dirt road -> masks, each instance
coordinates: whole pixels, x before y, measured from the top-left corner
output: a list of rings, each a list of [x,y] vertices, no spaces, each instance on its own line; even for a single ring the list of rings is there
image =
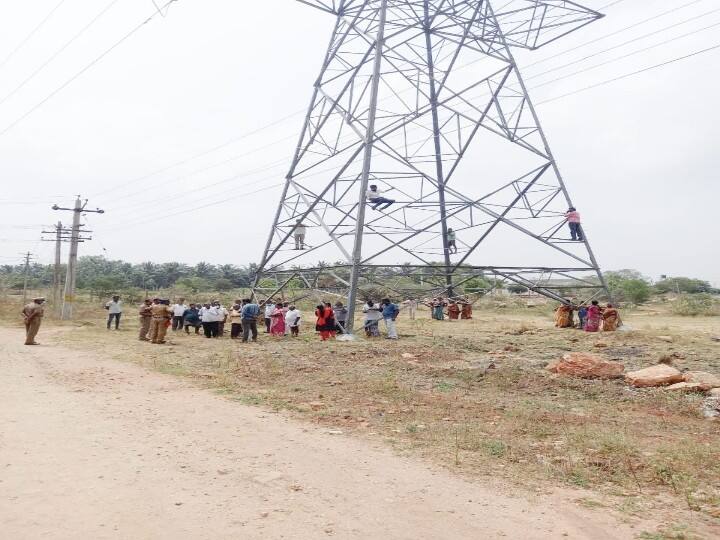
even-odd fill
[[[594,539],[633,538],[637,532],[605,515],[584,510],[558,496],[543,497],[531,504],[524,498],[506,495],[497,487],[471,483],[423,463],[400,457],[382,447],[236,403],[171,376],[150,372],[139,367],[72,351],[53,344],[46,331],[42,346],[24,348],[19,330],[0,329],[0,528],[3,538],[22,539],[48,538],[199,539],[297,539],[340,538],[389,539],[590,538]]]

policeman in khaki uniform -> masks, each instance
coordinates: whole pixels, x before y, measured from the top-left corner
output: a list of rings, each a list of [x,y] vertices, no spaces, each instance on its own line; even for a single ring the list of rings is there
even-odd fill
[[[140,322],[139,341],[149,341],[148,336],[147,338],[150,329],[152,318],[152,302],[150,299],[146,299],[143,305],[140,306],[139,313]]]
[[[26,338],[25,345],[38,345],[35,339],[40,327],[44,313],[44,308],[43,306],[46,298],[38,297],[33,299],[33,302],[27,305],[23,308],[22,313],[26,330]]]
[[[150,328],[150,339],[153,344],[164,344],[168,323],[171,320],[173,312],[169,305],[169,302],[165,303],[162,299],[156,298],[153,302],[151,309],[152,318]]]

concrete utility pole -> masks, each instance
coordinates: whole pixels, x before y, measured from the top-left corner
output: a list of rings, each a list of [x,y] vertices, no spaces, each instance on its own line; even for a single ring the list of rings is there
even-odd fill
[[[63,234],[62,224],[60,220],[56,226],[55,252],[55,256],[53,278],[53,295],[52,299],[53,303],[53,308],[55,315],[59,317],[61,313],[60,292],[60,280],[61,258],[62,232]]]
[[[68,261],[65,283],[63,305],[61,315],[61,320],[71,320],[73,317],[73,310],[75,299],[77,272],[78,249],[79,243],[86,239],[81,237],[81,233],[90,231],[81,231],[80,218],[82,213],[94,213],[103,214],[104,210],[99,209],[93,210],[86,210],[87,200],[83,202],[79,195],[76,200],[73,208],[63,208],[56,205],[52,206],[52,210],[73,211],[73,222],[70,239],[70,251]]]
[[[53,276],[53,288],[52,303],[55,316],[59,318],[62,313],[62,309],[61,292],[62,288],[61,269],[62,243],[67,243],[71,242],[72,236],[72,229],[63,227],[61,222],[58,222],[54,231],[42,231],[42,234],[47,234],[52,235],[52,238],[42,238],[43,241],[55,243],[55,256]],[[92,239],[82,237],[77,240],[81,243],[86,240]],[[89,231],[80,231],[83,232],[91,232]]]
[[[23,297],[23,305],[27,304],[27,289],[29,276],[30,262],[32,255],[30,252],[28,252],[24,254],[23,253],[25,262],[24,267],[24,274]]]

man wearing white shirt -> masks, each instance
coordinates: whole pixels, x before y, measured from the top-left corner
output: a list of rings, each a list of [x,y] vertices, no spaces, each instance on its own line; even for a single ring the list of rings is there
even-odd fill
[[[172,306],[173,313],[172,326],[172,331],[182,330],[184,325],[184,316],[185,312],[188,308],[188,306],[184,304],[185,300],[184,298],[179,298],[177,303]]]
[[[202,305],[199,310],[199,314],[200,322],[205,322],[205,316],[207,312],[210,307],[210,304],[202,304]]]
[[[215,302],[215,306],[218,311],[218,328],[217,337],[222,337],[224,334],[224,326],[227,321],[229,315],[229,311],[223,306],[219,302]]]
[[[301,317],[301,313],[295,306],[291,306],[285,316],[286,327],[289,329],[290,333],[293,337],[297,337],[299,334],[299,328]]]
[[[418,300],[414,298],[411,298],[403,302],[403,305],[406,309],[411,320],[415,320],[416,316],[416,312],[418,308]]]
[[[294,228],[295,248],[297,250],[305,250],[305,238],[307,230],[307,227],[303,224],[302,220],[298,219]]]
[[[122,303],[119,296],[115,294],[110,302],[106,303],[105,308],[108,312],[107,329],[110,330],[112,321],[115,320],[115,329],[119,331],[119,325],[122,313]]]
[[[378,185],[371,185],[366,193],[367,201],[373,205],[372,208],[374,210],[384,210],[388,208],[397,201],[383,197],[382,192],[378,190]]]
[[[265,304],[264,313],[264,320],[266,327],[266,333],[270,333],[270,328],[272,320],[272,314],[275,309],[275,303],[272,299],[268,299]]]
[[[213,304],[205,304],[201,313],[203,330],[206,338],[218,338],[219,323],[223,318],[217,306]]]

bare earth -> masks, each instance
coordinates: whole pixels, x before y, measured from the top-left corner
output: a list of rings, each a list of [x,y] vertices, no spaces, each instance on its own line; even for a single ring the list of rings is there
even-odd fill
[[[474,484],[427,464],[398,456],[384,447],[239,404],[171,376],[53,345],[50,328],[41,334],[44,346],[23,347],[20,329],[0,329],[0,528],[3,538],[251,539],[304,538],[422,539],[551,538],[595,539],[634,538],[636,531],[605,513],[580,508],[563,495],[541,495],[531,502],[521,495],[514,496],[500,486]]]

